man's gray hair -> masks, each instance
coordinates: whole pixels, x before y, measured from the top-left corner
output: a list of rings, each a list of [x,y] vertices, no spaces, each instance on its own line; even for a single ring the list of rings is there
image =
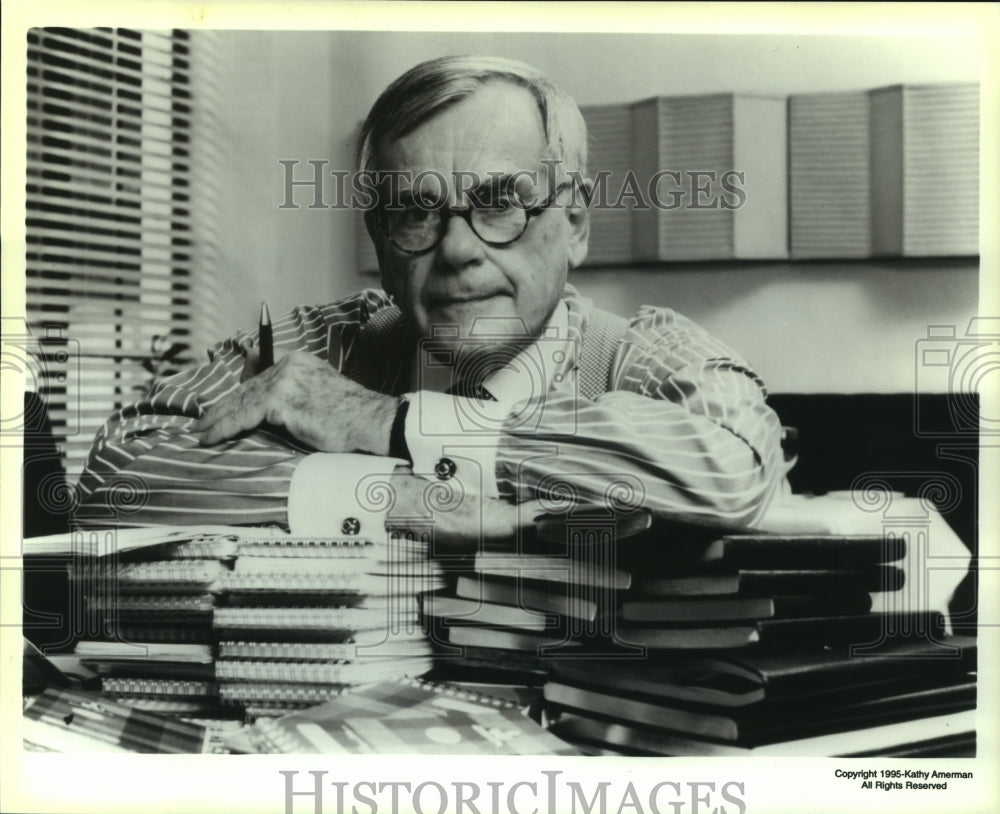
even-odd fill
[[[445,109],[472,95],[489,82],[501,81],[525,88],[535,97],[541,115],[550,159],[561,160],[563,172],[575,170],[586,176],[587,148],[586,125],[575,101],[536,69],[522,62],[491,56],[446,56],[423,62],[409,70],[387,87],[373,105],[361,129],[358,148],[358,165],[361,170],[378,171],[379,153],[385,146],[409,133]]]

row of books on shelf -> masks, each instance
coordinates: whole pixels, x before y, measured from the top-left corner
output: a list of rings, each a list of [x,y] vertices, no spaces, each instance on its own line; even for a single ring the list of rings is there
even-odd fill
[[[905,539],[876,536],[746,534],[718,525],[656,520],[644,512],[616,515],[581,513],[543,518],[516,552],[491,550],[452,560],[430,557],[430,541],[304,540],[204,533],[71,562],[72,580],[105,635],[79,641],[72,653],[50,654],[48,662],[81,680],[78,687],[53,687],[25,709],[37,741],[61,720],[50,705],[75,703],[73,693],[95,693],[104,716],[120,706],[213,733],[202,742],[235,751],[487,751],[517,754],[562,750],[632,754],[740,754],[791,748],[836,754],[906,745],[962,751],[974,748],[975,639],[946,635],[941,614],[910,608],[904,571]],[[406,700],[397,711],[378,705],[387,697]]]

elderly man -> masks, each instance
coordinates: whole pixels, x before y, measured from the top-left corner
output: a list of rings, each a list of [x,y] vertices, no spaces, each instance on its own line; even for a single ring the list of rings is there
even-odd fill
[[[619,499],[664,513],[699,512],[749,524],[760,516],[782,479],[779,420],[765,404],[763,385],[746,364],[687,319],[665,308],[643,307],[628,320],[603,312],[567,284],[567,271],[585,260],[588,238],[585,124],[574,101],[530,66],[498,58],[448,57],[420,64],[398,79],[376,101],[363,127],[359,159],[376,192],[365,219],[379,259],[383,290],[368,290],[332,304],[299,308],[274,323],[275,366],[253,370],[252,333],[241,334],[210,350],[210,363],[155,384],[144,400],[114,415],[99,434],[79,486],[84,510],[102,506],[122,481],[144,490],[128,517],[130,522],[279,524],[300,533],[369,533],[386,523],[433,522],[439,540],[508,535],[535,512],[537,501]]]

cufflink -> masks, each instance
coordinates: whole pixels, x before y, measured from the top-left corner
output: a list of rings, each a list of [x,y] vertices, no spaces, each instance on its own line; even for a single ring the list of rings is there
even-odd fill
[[[341,529],[343,534],[348,535],[356,535],[360,533],[361,523],[356,517],[347,517],[342,523]]]
[[[434,470],[438,479],[443,480],[451,479],[457,471],[457,467],[454,461],[449,458],[440,458],[436,464]]]

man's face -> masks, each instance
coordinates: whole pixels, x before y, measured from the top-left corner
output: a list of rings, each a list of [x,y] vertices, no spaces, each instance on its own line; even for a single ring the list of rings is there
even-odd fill
[[[433,326],[458,326],[460,338],[470,337],[474,321],[480,317],[506,317],[505,325],[521,323],[531,336],[538,336],[559,300],[569,267],[581,263],[587,251],[587,210],[553,206],[532,219],[518,241],[498,248],[485,244],[461,217],[450,217],[441,241],[426,253],[414,255],[401,252],[383,234],[374,234],[384,288],[394,296],[412,331],[422,337],[431,336]],[[433,178],[443,176],[448,182],[449,206],[468,206],[468,194],[459,195],[456,173],[469,173],[486,182],[493,176],[538,171],[538,187],[523,179],[539,202],[549,196],[543,158],[548,158],[541,115],[533,95],[524,88],[497,81],[431,119],[406,136],[383,148],[379,170],[407,173],[399,184],[402,195],[417,193],[410,181],[423,173],[437,192]],[[560,200],[572,198],[568,191],[561,194]]]

